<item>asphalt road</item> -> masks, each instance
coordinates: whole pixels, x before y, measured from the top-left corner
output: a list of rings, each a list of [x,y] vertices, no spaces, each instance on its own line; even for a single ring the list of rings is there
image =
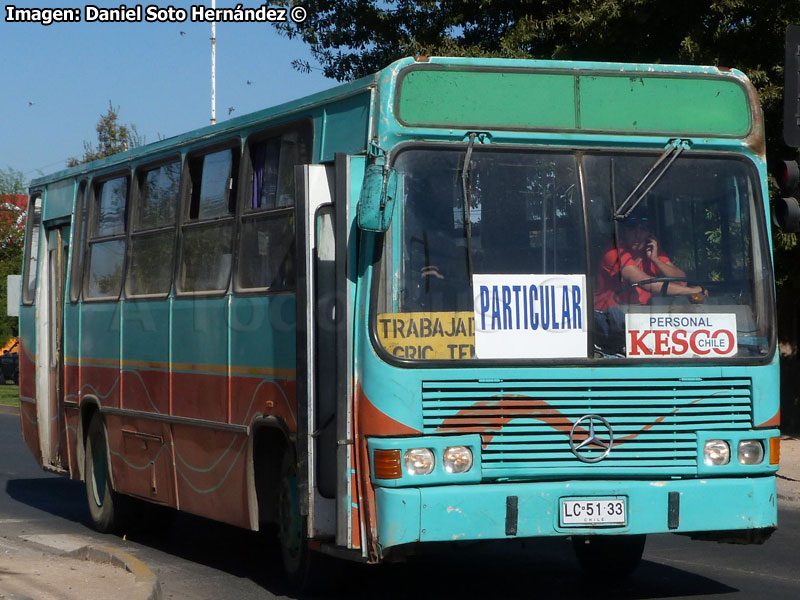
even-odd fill
[[[693,541],[679,536],[650,536],[641,566],[629,581],[612,585],[582,577],[567,540],[532,541],[510,544],[441,545],[406,565],[374,567],[343,563],[336,568],[342,582],[334,598],[596,598],[665,599],[745,598],[800,599],[800,504],[781,504],[779,530],[764,546],[735,546]],[[259,535],[189,515],[179,515],[168,525],[161,522],[157,528],[132,530],[123,537],[96,534],[88,524],[83,485],[40,471],[21,438],[17,415],[0,414],[0,537],[25,539],[49,546],[93,542],[120,547],[148,564],[161,580],[165,598],[176,600],[224,599],[249,600],[283,597],[288,593],[281,576],[275,547]]]

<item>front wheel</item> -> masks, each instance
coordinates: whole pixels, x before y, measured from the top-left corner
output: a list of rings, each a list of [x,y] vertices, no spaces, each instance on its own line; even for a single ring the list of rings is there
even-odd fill
[[[329,558],[309,549],[306,516],[300,515],[297,466],[293,453],[287,452],[282,459],[278,504],[278,537],[284,569],[291,588],[298,593],[318,591],[330,587],[332,583],[330,576]]]
[[[124,499],[113,491],[109,470],[110,466],[107,442],[102,418],[98,412],[91,419],[86,438],[84,458],[84,473],[89,511],[92,523],[97,530],[103,533],[109,533],[119,530],[124,520]]]
[[[629,576],[637,567],[641,559],[645,545],[646,535],[595,535],[593,536],[572,536],[573,546],[577,558],[582,568],[586,574],[599,578],[624,578]]]

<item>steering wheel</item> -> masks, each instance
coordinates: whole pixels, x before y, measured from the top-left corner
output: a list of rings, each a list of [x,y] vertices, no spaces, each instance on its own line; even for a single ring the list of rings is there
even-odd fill
[[[615,290],[614,295],[615,300],[620,304],[620,295],[633,289],[639,288],[647,284],[658,283],[662,283],[661,292],[661,296],[667,296],[668,286],[670,282],[686,282],[688,286],[692,283],[687,277],[654,277],[623,285]],[[700,304],[704,302],[706,295],[706,289],[702,286],[700,286],[704,293],[688,295],[687,297],[691,303]]]

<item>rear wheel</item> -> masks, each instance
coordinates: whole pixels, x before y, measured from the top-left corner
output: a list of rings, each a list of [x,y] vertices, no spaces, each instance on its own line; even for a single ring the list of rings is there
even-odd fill
[[[124,499],[113,491],[109,470],[109,462],[108,447],[102,418],[98,412],[92,418],[87,432],[84,459],[84,472],[88,505],[91,519],[94,526],[100,532],[107,533],[119,530],[124,521]]]
[[[573,545],[577,559],[585,573],[594,577],[603,578],[623,578],[629,576],[637,567],[641,559],[645,545],[646,535],[626,535],[622,536],[604,535],[596,535],[594,536],[573,536]]]

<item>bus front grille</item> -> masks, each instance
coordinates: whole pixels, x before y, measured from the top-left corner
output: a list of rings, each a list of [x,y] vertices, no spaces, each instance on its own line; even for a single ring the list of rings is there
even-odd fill
[[[629,380],[511,381],[492,382],[476,381],[428,381],[422,383],[424,434],[480,434],[482,443],[482,468],[485,476],[494,478],[539,477],[561,478],[566,477],[691,475],[696,473],[698,456],[697,431],[745,430],[752,426],[752,396],[750,379],[694,378],[690,381],[671,379],[633,381]],[[613,433],[613,443],[608,455],[595,462],[582,462],[571,450],[569,439],[575,423],[587,415],[602,417],[592,419],[599,437],[607,441],[611,437],[604,423],[609,423]],[[596,459],[602,452],[602,447],[583,451],[582,456]],[[586,438],[587,422],[585,418],[575,429]]]

